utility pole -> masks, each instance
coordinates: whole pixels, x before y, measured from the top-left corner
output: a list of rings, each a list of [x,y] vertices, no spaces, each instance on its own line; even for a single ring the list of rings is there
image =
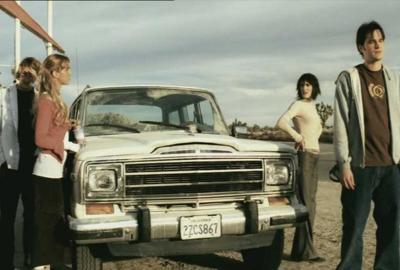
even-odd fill
[[[15,60],[14,69],[11,73],[15,74],[19,64],[21,60],[21,23],[19,19],[17,17],[15,20],[15,45],[14,49],[15,55]],[[21,5],[20,1],[19,0],[15,2],[19,5]]]
[[[47,10],[48,28],[48,35],[51,37],[53,37],[53,0],[48,0],[47,3]],[[51,43],[49,42],[47,42],[47,56],[52,54],[53,52],[53,47]]]

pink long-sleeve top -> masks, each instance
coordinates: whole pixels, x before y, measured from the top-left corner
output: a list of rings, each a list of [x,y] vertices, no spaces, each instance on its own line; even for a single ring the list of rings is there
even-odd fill
[[[36,145],[40,148],[43,153],[46,153],[51,155],[55,158],[61,163],[63,162],[64,158],[64,139],[65,135],[69,128],[69,124],[57,125],[55,124],[56,108],[54,102],[45,96],[40,96],[38,102],[38,112],[36,121],[35,132],[35,141]]]

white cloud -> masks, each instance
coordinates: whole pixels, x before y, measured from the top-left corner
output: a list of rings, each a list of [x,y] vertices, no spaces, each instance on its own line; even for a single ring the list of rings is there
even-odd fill
[[[356,30],[360,23],[373,19],[382,23],[387,35],[385,63],[398,67],[400,60],[397,50],[400,46],[400,40],[398,12],[400,4],[394,1],[382,1],[378,3],[371,1],[183,1],[165,2],[161,1],[103,2],[70,2],[54,1],[54,37],[66,50],[72,61],[73,85],[63,90],[66,99],[72,100],[77,89],[79,69],[79,89],[85,85],[122,84],[163,84],[193,86],[211,89],[216,95],[228,122],[235,118],[252,123],[273,125],[280,115],[295,98],[295,84],[301,73],[310,72],[316,74],[321,83],[322,95],[318,100],[331,104],[334,90],[334,81],[340,71],[361,62],[354,44]],[[0,51],[1,62],[11,63],[13,58],[12,40],[13,22],[4,13],[0,18],[0,38],[4,41]],[[24,30],[23,35],[23,55],[34,55],[43,60],[45,54],[43,43]],[[46,27],[46,2],[23,1],[21,5]],[[3,67],[0,84],[10,80]]]

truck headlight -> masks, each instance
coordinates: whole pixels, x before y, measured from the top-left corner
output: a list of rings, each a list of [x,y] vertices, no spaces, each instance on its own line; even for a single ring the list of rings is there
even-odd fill
[[[108,198],[117,196],[121,193],[122,189],[122,181],[121,172],[122,164],[107,164],[101,165],[99,164],[87,165],[86,195],[90,198],[98,198],[96,197],[104,198]]]
[[[92,191],[98,192],[99,191],[111,191],[115,190],[116,186],[117,175],[115,170],[95,170],[97,171],[93,171],[89,172],[89,177],[88,182],[89,186],[89,190]]]
[[[265,160],[265,165],[264,169],[265,177],[265,181],[266,185],[288,185],[291,177],[291,170],[292,166],[289,160]]]

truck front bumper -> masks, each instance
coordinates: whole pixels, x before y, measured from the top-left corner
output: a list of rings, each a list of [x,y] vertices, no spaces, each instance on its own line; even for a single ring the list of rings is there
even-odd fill
[[[209,254],[221,251],[234,250],[241,250],[269,246],[272,244],[276,231],[272,230],[253,234],[222,236],[218,238],[201,239],[193,240],[158,240],[147,242],[132,243],[124,242],[116,242],[107,244],[107,249],[110,255],[114,257],[150,257],[169,256],[192,255]]]
[[[301,204],[270,206],[268,202],[258,203],[254,201],[245,203],[234,203],[200,206],[195,208],[187,206],[173,207],[168,208],[162,207],[151,206],[144,208],[138,208],[137,211],[128,212],[122,216],[115,217],[111,215],[92,218],[74,218],[69,215],[69,227],[72,233],[72,240],[77,244],[87,244],[121,242],[126,242],[147,243],[152,241],[169,240],[184,242],[188,242],[189,240],[181,241],[180,238],[179,222],[181,217],[208,215],[221,215],[221,237],[231,237],[242,236],[248,234],[256,234],[294,226],[305,221],[308,216],[307,208]],[[205,239],[209,241],[216,239]],[[191,241],[202,241],[200,240],[190,240]]]

